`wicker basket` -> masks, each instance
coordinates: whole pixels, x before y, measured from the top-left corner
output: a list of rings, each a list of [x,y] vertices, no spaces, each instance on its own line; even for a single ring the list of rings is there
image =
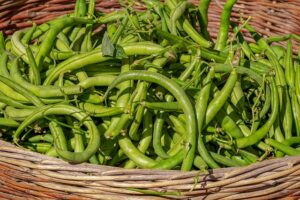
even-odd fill
[[[6,142],[0,141],[0,199],[7,199],[127,199],[185,199],[189,198],[210,200],[215,199],[300,199],[300,156],[268,160],[245,167],[211,170],[207,173],[202,173],[197,171],[187,172],[164,170],[142,170],[138,169],[128,170],[120,168],[87,164],[72,165],[64,161],[18,148]],[[252,24],[261,33],[265,35],[283,34],[292,33],[300,34],[300,0],[282,0],[278,1],[262,0],[247,0],[241,1],[235,6],[232,20],[237,20],[241,15],[245,18],[252,16]],[[30,26],[33,21],[39,24],[63,14],[71,12],[74,8],[74,0],[0,0],[0,30],[9,35],[18,29]],[[217,33],[220,14],[224,1],[212,1],[209,16],[209,28],[214,38]],[[116,1],[111,0],[98,0],[97,5],[97,10],[109,12],[120,7]],[[136,9],[143,9],[143,5],[136,2]]]

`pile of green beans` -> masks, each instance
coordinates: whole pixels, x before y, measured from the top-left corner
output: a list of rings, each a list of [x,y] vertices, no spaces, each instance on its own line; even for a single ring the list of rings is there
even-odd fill
[[[300,40],[300,36],[292,34],[274,37],[262,37],[246,20],[235,23],[230,22],[231,11],[237,0],[227,0],[223,10],[217,39],[213,41],[207,28],[208,24],[207,12],[211,0],[201,0],[198,7],[185,0],[145,1],[146,10],[142,12],[133,10],[130,5],[121,10],[106,14],[94,12],[95,0],[77,0],[74,13],[60,17],[46,23],[17,31],[11,36],[0,35],[0,127],[1,139],[12,142],[16,145],[51,156],[61,158],[71,163],[89,162],[95,164],[117,166],[127,168],[172,169],[189,170],[239,166],[243,166],[274,157],[300,155],[300,50],[298,55],[293,54],[293,40]],[[246,30],[252,37],[254,42],[247,42],[244,36]]]

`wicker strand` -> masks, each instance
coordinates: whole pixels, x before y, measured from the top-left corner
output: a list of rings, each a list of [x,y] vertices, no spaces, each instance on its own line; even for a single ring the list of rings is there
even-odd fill
[[[138,199],[151,199],[151,197],[138,191],[129,190],[128,188],[137,188],[150,190],[167,194],[156,199],[182,198],[211,199],[243,199],[247,198],[256,199],[265,199],[282,197],[296,193],[300,188],[300,157],[287,157],[280,159],[276,159],[268,160],[245,167],[241,168],[230,168],[210,170],[210,174],[205,174],[197,172],[183,172],[167,170],[163,171],[159,170],[128,170],[105,166],[97,166],[89,164],[80,164],[75,166],[71,166],[64,161],[54,158],[49,158],[43,155],[17,148],[12,148],[12,144],[0,141],[0,197],[7,198],[12,197],[18,200],[22,195],[25,197],[36,197],[50,199],[58,198],[75,199],[116,199],[120,198],[129,199],[134,196]],[[13,193],[8,189],[12,189],[17,192]],[[131,173],[120,173],[123,171]],[[42,162],[47,159],[49,162]],[[181,196],[174,195],[180,193]]]

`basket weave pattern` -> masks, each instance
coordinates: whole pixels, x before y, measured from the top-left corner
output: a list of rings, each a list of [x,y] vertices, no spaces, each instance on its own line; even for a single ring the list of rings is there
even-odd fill
[[[241,16],[246,19],[250,15],[253,19],[250,23],[261,33],[265,35],[273,35],[293,33],[300,34],[300,0],[282,0],[278,1],[272,0],[239,0],[237,4],[234,7],[232,15],[232,20],[235,21]],[[4,30],[8,34],[18,29],[27,27],[32,25],[33,22],[40,24],[67,13],[73,12],[74,8],[75,0],[0,0],[0,30]],[[216,36],[219,25],[220,14],[225,1],[223,0],[212,0],[209,11],[209,28],[212,36]],[[109,12],[119,8],[120,6],[116,0],[96,0],[96,11]],[[141,4],[137,2],[135,8],[141,10],[145,7]],[[198,0],[189,0],[196,4],[200,1]]]
[[[278,198],[293,199],[300,199],[300,156],[269,160],[246,167],[211,170],[207,173],[201,173],[197,171],[189,172],[150,170],[129,170],[113,167],[92,165],[88,164],[72,165],[64,161],[21,149],[0,140],[0,199],[113,199],[183,199],[190,198],[210,200],[217,199],[274,199]],[[273,1],[267,0],[242,0],[233,8],[232,20],[237,21],[241,16],[245,19],[251,15],[253,19],[250,23],[261,33],[265,35],[273,35],[293,33],[300,34],[300,0],[292,0]],[[59,16],[73,11],[75,0],[0,0],[0,30],[10,34],[19,29],[31,26],[33,22],[40,24]],[[217,35],[220,14],[225,1],[213,0],[209,12],[209,31],[214,39]],[[121,7],[115,0],[98,0],[96,9],[105,12],[110,12]],[[161,192],[165,196],[151,196],[151,193],[145,195],[146,190]],[[143,10],[143,4],[136,3],[136,9]]]
[[[294,33],[300,35],[300,0],[239,0],[237,4],[234,6],[231,18],[232,21],[238,21],[241,16],[245,21],[250,15],[252,19],[250,24],[254,26],[257,31],[267,36]],[[70,13],[74,11],[75,0],[0,0],[0,30],[7,34],[11,34],[16,30],[32,26],[32,23],[40,24],[48,21],[62,15]],[[225,0],[212,0],[209,10],[209,31],[214,39],[217,37],[218,29],[220,22],[220,17]],[[121,7],[117,0],[96,0],[96,5],[95,10],[103,12],[111,12]],[[143,4],[138,1],[135,1],[135,9],[139,10],[143,10],[144,8]],[[300,44],[295,42],[294,47],[294,53],[298,51],[296,47]],[[198,4],[200,0],[190,0],[193,4]],[[246,36],[247,41],[251,41],[251,38]]]
[[[287,199],[296,199],[300,198],[300,176],[300,157],[288,157],[280,159],[273,159],[241,168],[228,168],[212,170],[207,173],[201,173],[196,171],[190,172],[183,172],[172,170],[128,170],[114,167],[104,166],[99,166],[88,164],[71,165],[59,159],[49,157],[32,152],[16,148],[10,144],[0,141],[0,167],[1,171],[0,182],[0,198],[22,199],[23,197],[27,197],[31,199],[34,197],[54,199],[56,198],[73,199],[134,199],[151,199],[190,198],[210,200],[215,200],[222,199],[226,200],[237,199],[274,199],[282,197],[293,196]],[[168,194],[163,197],[153,197],[128,188],[136,188],[144,190],[152,190]]]

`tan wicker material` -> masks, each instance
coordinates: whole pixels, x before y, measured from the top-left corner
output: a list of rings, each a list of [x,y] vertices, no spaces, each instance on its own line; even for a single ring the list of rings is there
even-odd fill
[[[268,36],[273,35],[279,35],[293,33],[300,35],[300,0],[239,0],[233,10],[232,17],[232,21],[238,21],[240,17],[246,19],[250,16],[252,17],[251,24],[261,33]],[[75,3],[75,0],[0,0],[0,31],[4,31],[6,34],[10,34],[19,29],[31,26],[33,22],[40,24],[67,13],[73,12]],[[216,38],[218,30],[220,16],[225,0],[212,0],[209,10],[209,31],[212,37]],[[117,0],[96,0],[96,10],[104,12],[110,12],[120,8],[120,5]],[[144,10],[143,4],[136,1],[135,6],[136,10]],[[190,0],[193,4],[198,4],[200,0]],[[294,43],[294,52],[298,51],[296,47],[300,43]],[[247,40],[251,40],[248,36]]]
[[[196,171],[190,172],[150,170],[130,170],[106,166],[99,166],[88,164],[72,165],[59,159],[49,157],[16,147],[0,140],[0,199],[114,199],[186,199],[190,198],[210,200],[257,199],[300,199],[300,156],[268,160],[245,167],[237,168],[227,168],[214,170],[204,173]],[[240,16],[247,17],[252,16],[251,24],[261,33],[265,35],[274,35],[292,33],[300,34],[300,0],[283,0],[279,1],[261,0],[240,0],[234,9],[231,20],[238,20]],[[45,22],[56,17],[73,11],[75,0],[0,0],[0,30],[10,34],[19,29],[31,26],[33,21],[38,24]],[[209,29],[213,37],[216,37],[219,23],[219,18],[224,0],[213,0],[209,12]],[[114,0],[98,0],[96,9],[105,12],[109,12],[119,8],[119,4]],[[160,192],[164,196],[155,196],[151,195],[153,191]],[[143,9],[143,4],[136,3],[136,9]]]
[[[261,33],[267,35],[284,34],[293,33],[300,34],[300,0],[282,0],[278,1],[274,0],[239,0],[233,9],[232,20],[238,20],[241,14],[245,19],[250,15],[253,19],[251,23]],[[4,30],[6,33],[10,33],[15,30],[26,27],[31,26],[33,21],[38,24],[42,23],[61,15],[72,12],[74,9],[74,4],[75,0],[0,0],[0,30]],[[223,0],[212,0],[212,1],[209,11],[209,28],[213,36],[216,36],[219,24],[220,14],[225,1]],[[109,12],[119,8],[120,6],[116,0],[96,0],[97,3],[96,10],[100,11]],[[136,3],[136,8],[141,9],[143,8],[142,4]],[[200,1],[198,0],[190,0],[196,4]]]
[[[250,24],[254,26],[257,31],[267,36],[274,35],[279,35],[293,33],[300,35],[300,0],[282,0],[278,1],[272,0],[239,0],[237,4],[234,7],[231,21],[239,21],[240,17],[246,20],[250,15],[252,19]],[[48,21],[62,15],[73,12],[75,3],[75,0],[0,0],[0,30],[7,34],[11,34],[16,30],[32,26],[32,23],[40,24]],[[218,29],[220,22],[220,17],[225,0],[212,0],[209,10],[209,25],[208,29],[211,34],[212,38],[216,38],[218,33]],[[109,12],[120,8],[120,5],[117,0],[96,0],[96,11]],[[143,4],[138,1],[135,1],[135,9],[140,10],[144,9]],[[296,54],[298,50],[299,43],[295,42],[293,48]],[[198,4],[199,0],[190,0],[193,4]],[[251,41],[251,37],[246,37],[247,40]]]
[[[282,197],[294,196],[288,199],[297,199],[297,195],[300,195],[300,157],[288,157],[280,159],[273,159],[241,168],[229,168],[212,170],[207,173],[201,173],[196,171],[190,172],[183,172],[172,170],[127,170],[119,168],[106,166],[99,166],[88,164],[71,165],[61,160],[49,157],[12,146],[11,144],[0,141],[0,167],[1,171],[0,182],[0,198],[11,198],[16,199],[26,197],[34,198],[32,197],[53,199],[57,198],[74,199],[171,199],[185,199],[194,197],[194,199],[216,200],[221,199],[227,200],[232,199],[274,199]],[[164,196],[151,196],[129,188],[157,191],[168,194]]]

